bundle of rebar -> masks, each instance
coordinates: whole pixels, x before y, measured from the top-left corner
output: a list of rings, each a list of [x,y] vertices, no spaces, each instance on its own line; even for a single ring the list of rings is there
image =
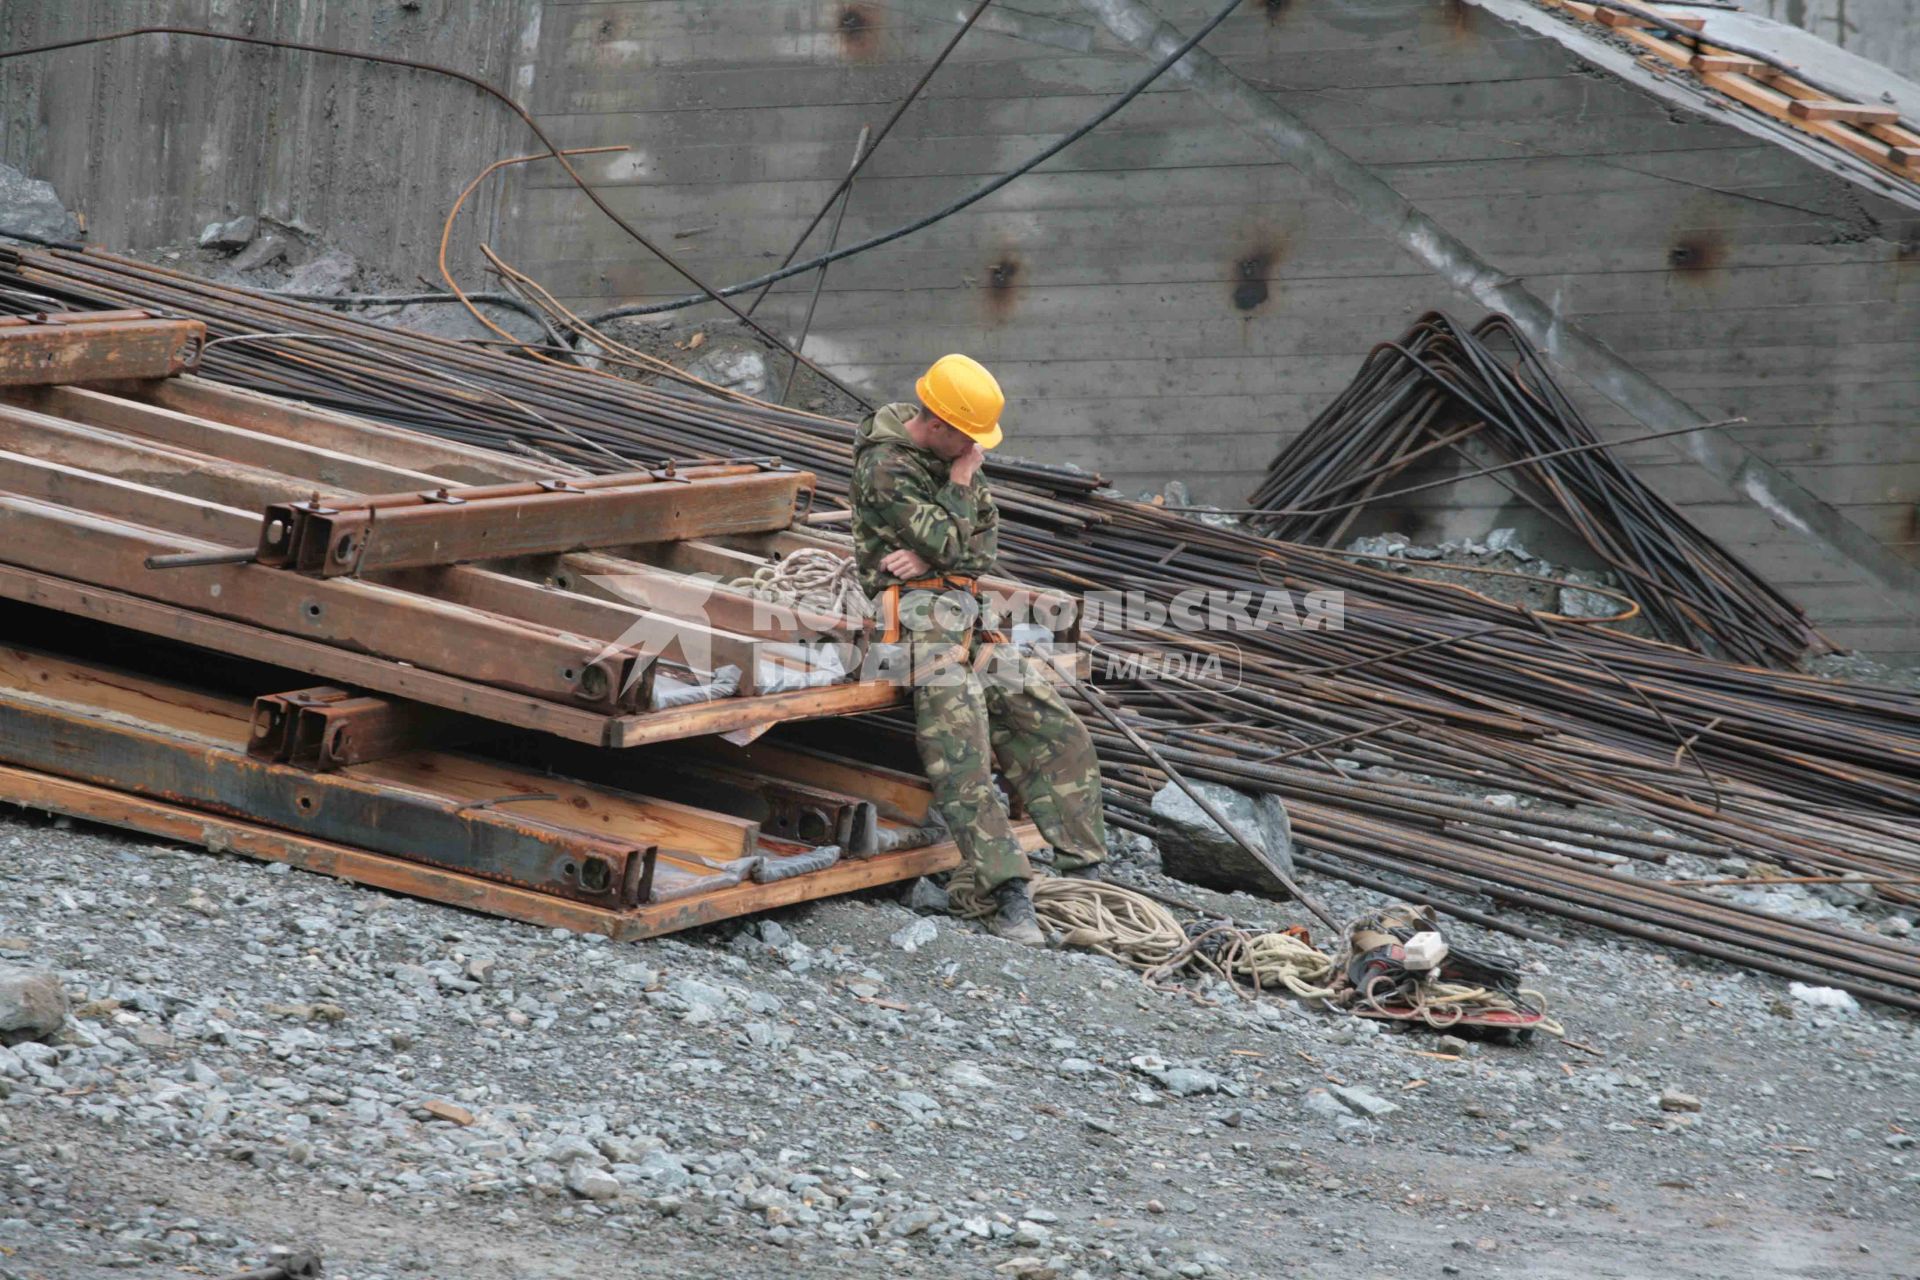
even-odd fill
[[[1169,765],[1194,780],[1282,796],[1291,810],[1307,870],[1435,905],[1485,926],[1544,936],[1503,908],[1518,907],[1920,1010],[1920,948],[1895,938],[1781,916],[1655,877],[1668,857],[1737,858],[1773,872],[1846,877],[1891,904],[1913,904],[1920,871],[1920,700],[1906,692],[1724,662],[1686,649],[1538,614],[1461,588],[1370,567],[1331,552],[1209,525],[1104,492],[1086,472],[997,457],[988,468],[1003,510],[1001,570],[1037,587],[1127,592],[1161,608],[1157,619],[1095,619],[1085,632],[1098,687]],[[0,254],[0,305],[26,307],[152,307],[203,320],[212,334],[200,375],[400,425],[608,471],[678,459],[778,455],[817,474],[823,497],[845,497],[853,451],[849,424],[736,396],[698,395],[484,347],[389,330],[100,252]],[[1171,608],[1193,591],[1344,601],[1338,620],[1231,630],[1181,628]],[[1088,716],[1102,752],[1108,814],[1119,827],[1154,830],[1153,796],[1168,779],[1130,740]]]
[[[1328,547],[1340,540],[1369,502],[1409,469],[1451,454],[1470,459],[1466,446],[1477,443],[1505,462],[1524,462],[1500,473],[1499,480],[1547,519],[1570,532],[1621,580],[1660,639],[1741,661],[1786,666],[1822,641],[1798,609],[1673,509],[1601,442],[1532,346],[1506,316],[1492,315],[1469,330],[1440,312],[1426,314],[1400,339],[1375,346],[1352,383],[1274,458],[1250,502],[1273,514],[1252,516],[1250,523],[1278,538]]]

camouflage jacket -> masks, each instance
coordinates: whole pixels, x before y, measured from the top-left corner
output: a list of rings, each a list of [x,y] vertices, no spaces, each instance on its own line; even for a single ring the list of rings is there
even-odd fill
[[[870,596],[902,581],[879,566],[890,551],[903,548],[915,551],[929,563],[932,572],[976,576],[990,573],[997,556],[998,512],[982,475],[965,487],[950,483],[948,462],[914,444],[904,429],[919,409],[914,403],[884,405],[859,427],[851,487],[855,549],[862,589]]]

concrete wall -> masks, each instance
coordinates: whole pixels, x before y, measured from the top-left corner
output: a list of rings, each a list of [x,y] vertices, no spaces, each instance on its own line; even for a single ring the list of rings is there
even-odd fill
[[[1459,0],[1261,0],[1230,19],[1207,43],[1230,70],[1387,180],[1439,224],[1703,412],[1756,420],[1739,438],[1907,560],[1920,562],[1920,222],[1908,211],[1708,117],[1678,111]],[[1349,380],[1368,348],[1434,307],[1472,318],[1479,309],[1195,94],[1164,82],[1045,168],[934,228],[832,268],[807,351],[880,395],[901,396],[929,357],[964,349],[991,363],[1017,401],[1007,424],[1020,452],[1094,467],[1128,490],[1186,478],[1199,498],[1238,502],[1274,451]],[[212,20],[324,32],[342,43],[424,50],[522,88],[562,144],[628,143],[633,151],[580,164],[613,203],[711,280],[740,280],[777,263],[843,170],[862,123],[878,124],[951,33],[959,6],[939,0],[565,0],[407,9],[354,3],[237,5]],[[60,79],[0,66],[6,157],[82,201],[102,242],[152,243],[248,202],[281,206],[405,274],[427,268],[447,200],[485,161],[527,149],[499,112],[446,85],[391,83],[390,72],[315,68],[275,77],[255,54],[62,54]],[[1023,0],[991,10],[884,144],[854,189],[843,244],[929,211],[1028,156],[1134,80],[1145,66],[1080,0]],[[1840,640],[1874,651],[1920,650],[1912,617],[1664,443],[1632,448],[1650,483],[1813,611]],[[551,171],[522,169],[503,184],[496,244],[571,304],[673,298],[683,289]],[[1485,481],[1379,518],[1425,538],[1531,520]],[[69,28],[64,4],[16,0],[0,20],[9,45]],[[810,280],[777,289],[760,314],[796,326]],[[1156,11],[1189,30],[1214,0],[1157,0]],[[1575,384],[1603,431],[1628,434],[1626,414]]]
[[[463,184],[493,159],[538,147],[523,125],[478,91],[448,78],[359,62],[175,36],[148,36],[0,64],[0,158],[52,184],[84,216],[94,243],[139,249],[190,241],[207,222],[240,214],[264,214],[314,230],[366,261],[398,272],[430,271],[446,209]],[[200,27],[408,57],[457,67],[503,87],[526,80],[543,10],[537,0],[401,3],[390,0],[10,0],[0,6],[0,46],[12,49],[150,24]],[[456,248],[457,262],[478,262],[471,246],[490,220],[497,193],[480,192]]]
[[[1852,52],[1912,78],[1920,79],[1920,13],[1911,0],[1743,0],[1747,11],[1801,27]]]

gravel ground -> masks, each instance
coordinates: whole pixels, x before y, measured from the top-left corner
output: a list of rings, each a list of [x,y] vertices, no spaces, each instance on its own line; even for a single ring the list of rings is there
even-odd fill
[[[1882,1011],[1820,1008],[1769,979],[1595,935],[1531,953],[1568,1033],[1597,1054],[1550,1041],[1433,1057],[1442,1040],[1212,988],[1187,996],[1151,990],[1121,966],[1086,954],[1024,951],[875,894],[645,944],[618,945],[466,914],[308,875],[8,811],[0,812],[0,961],[52,970],[74,999],[74,1017],[57,1041],[0,1051],[0,1278],[234,1273],[285,1247],[319,1250],[329,1277],[757,1276],[1706,1276],[1920,1276],[1913,1230],[1920,1112],[1914,1020]],[[1292,921],[1291,906],[1179,886],[1180,894],[1257,923]],[[1321,883],[1336,910],[1357,911],[1372,899]],[[1156,882],[1146,853],[1119,874]],[[1863,922],[1850,900],[1807,897]]]

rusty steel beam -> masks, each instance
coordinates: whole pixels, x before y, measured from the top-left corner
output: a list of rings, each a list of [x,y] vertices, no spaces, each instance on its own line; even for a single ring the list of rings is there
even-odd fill
[[[258,531],[256,561],[278,567],[295,567],[306,573],[332,576],[356,571],[354,564],[328,565],[333,523],[367,521],[400,508],[460,506],[473,518],[482,518],[476,503],[559,493],[578,494],[590,490],[760,473],[763,467],[737,464],[676,472],[670,467],[657,472],[625,472],[604,476],[526,480],[476,486],[443,486],[398,492],[326,494],[315,492],[301,498],[267,505]],[[504,506],[496,512],[504,518],[512,518]]]
[[[354,693],[330,685],[255,698],[248,754],[309,771],[327,772],[427,747],[443,749],[481,739],[492,731],[485,722],[409,701]]]
[[[452,490],[419,495],[410,503],[330,509],[306,503],[301,510],[271,509],[263,523],[262,552],[277,551],[301,573],[330,577],[395,569],[659,542],[718,533],[783,529],[792,521],[800,489],[811,488],[811,476],[792,470],[589,489],[556,482],[554,488],[527,494],[467,498]]]
[[[176,607],[111,590],[0,563],[0,598],[82,617],[211,651],[380,691],[577,742],[622,746],[636,716],[612,717],[430,671],[407,664]]]
[[[451,566],[378,575],[377,583],[541,627],[611,643],[625,638],[660,660],[711,671],[716,665],[735,664],[747,673],[741,690],[752,694],[760,665],[759,640],[804,640],[808,633],[762,627],[758,639],[701,621],[701,615],[728,612],[707,607],[711,598],[720,598],[745,620],[752,615],[744,598],[709,596],[704,586],[676,579],[658,584],[638,601],[616,603],[541,585],[477,566]],[[0,449],[0,491],[120,518],[153,529],[229,544],[258,536],[258,514],[115,478],[97,471],[65,466]],[[148,459],[150,468],[165,463],[192,470],[186,459]],[[88,459],[100,467],[112,463],[111,452]]]
[[[622,602],[551,587],[474,564],[387,572],[368,579],[436,599],[606,642],[639,646],[658,661],[679,664],[706,676],[722,665],[736,665],[743,673],[740,692],[750,695],[756,692],[765,643],[775,638],[744,635],[701,620],[707,597],[692,589],[677,597],[651,596],[635,602]]]
[[[260,508],[271,502],[297,500],[312,494],[311,484],[272,470],[238,464],[214,456],[105,428],[81,424],[0,400],[0,449],[90,470],[249,511],[248,541],[257,534]]]
[[[10,390],[6,396],[21,407],[64,419],[118,431],[244,465],[276,471],[304,482],[308,489],[378,492],[405,490],[431,490],[454,482],[450,478],[378,462],[367,456],[261,433],[76,387],[64,386]]]
[[[180,413],[339,452],[350,453],[392,466],[443,476],[460,484],[484,484],[523,479],[564,478],[578,474],[576,470],[354,417],[189,375],[174,379],[97,385],[95,390]]]
[[[599,783],[673,798],[678,802],[755,821],[764,837],[806,845],[838,844],[853,857],[873,851],[881,816],[875,802],[854,792],[813,785],[750,768],[713,760],[651,755],[641,765],[627,758],[561,745],[540,747],[536,753],[523,746],[510,749],[512,758]]]
[[[28,316],[0,316],[0,386],[38,386],[114,378],[166,378],[195,367],[206,339],[206,324],[197,320],[159,318],[146,311],[47,313]]]
[[[13,691],[0,691],[0,752],[9,764],[242,818],[378,852],[458,870],[596,905],[616,907],[637,905],[649,849],[530,820],[505,807],[483,807],[335,773],[309,773],[201,740],[181,736],[127,717]]]
[[[145,569],[146,557],[172,552],[220,550],[216,546],[72,509],[0,492],[0,557],[17,567],[142,596],[181,609],[215,615],[409,663],[433,671],[602,712],[642,706],[651,656],[366,582],[310,579],[253,565],[224,565],[163,571]]]

